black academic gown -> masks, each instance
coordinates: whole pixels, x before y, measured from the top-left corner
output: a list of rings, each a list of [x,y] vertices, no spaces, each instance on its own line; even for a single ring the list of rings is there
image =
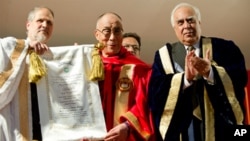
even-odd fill
[[[215,111],[214,113],[215,129],[215,137],[216,141],[224,140],[226,130],[223,130],[231,125],[235,125],[236,123],[235,118],[224,89],[222,85],[222,81],[219,76],[214,66],[213,66],[215,85],[209,85],[202,77],[193,83],[193,85],[184,90],[179,92],[176,106],[167,132],[164,139],[160,136],[159,129],[161,117],[162,116],[166,100],[168,98],[168,94],[173,76],[173,74],[166,74],[163,68],[162,61],[158,51],[156,51],[152,68],[152,74],[149,86],[149,101],[150,107],[153,113],[154,121],[158,135],[158,140],[171,141],[179,141],[181,132],[183,141],[187,141],[187,129],[189,126],[191,121],[193,121],[196,128],[194,129],[196,134],[194,135],[197,141],[205,140],[204,134],[205,132],[204,122],[198,119],[193,116],[193,110],[195,106],[200,105],[202,118],[204,119],[204,104],[203,106],[204,86],[207,88],[209,98]],[[244,112],[244,88],[247,83],[247,74],[244,57],[240,50],[232,41],[216,38],[212,38],[212,49],[213,59],[219,66],[223,67],[231,79],[233,84],[235,93],[241,107]],[[175,42],[169,49],[172,65],[174,66],[173,62],[177,62],[184,69],[185,53],[185,47],[179,42]],[[181,88],[183,85],[183,76],[181,82]],[[175,73],[179,73],[178,70],[174,69]],[[203,44],[201,40],[199,44]]]

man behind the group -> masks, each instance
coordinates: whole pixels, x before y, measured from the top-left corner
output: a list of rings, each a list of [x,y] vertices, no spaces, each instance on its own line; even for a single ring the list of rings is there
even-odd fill
[[[147,90],[148,82],[151,72],[151,67],[146,64],[127,51],[122,45],[122,34],[123,30],[122,21],[121,17],[115,13],[110,12],[102,14],[98,19],[95,32],[95,36],[99,43],[103,43],[104,47],[100,52],[100,53],[105,70],[105,79],[99,82],[100,91],[106,126],[108,133],[104,140],[135,141],[144,140],[148,140],[152,139],[153,130],[151,124],[151,118],[148,105],[147,104]]]
[[[38,54],[42,54],[49,49],[46,44],[50,38],[52,34],[54,25],[54,14],[52,10],[46,7],[36,7],[29,12],[26,25],[27,33],[27,39],[25,40],[16,39],[12,37],[9,37],[0,39],[0,56],[1,60],[0,69],[0,117],[0,141],[9,141],[32,140],[41,140],[41,134],[39,122],[39,111],[37,105],[36,96],[35,85],[32,85],[31,88],[32,95],[27,94],[29,93],[28,66],[26,59],[29,49],[34,50]]]
[[[123,45],[126,49],[137,57],[140,58],[141,41],[141,40],[140,36],[136,33],[130,32],[126,32],[128,33],[124,33],[123,36],[122,47]]]
[[[159,134],[158,140],[171,141],[175,141],[179,140],[186,141],[212,141],[210,140],[220,141],[227,140],[226,136],[234,136],[226,130],[229,129],[234,125],[243,124],[244,102],[244,88],[247,83],[247,74],[243,55],[235,43],[231,41],[213,37],[208,38],[201,35],[201,17],[198,8],[186,3],[181,3],[174,8],[171,15],[171,22],[179,42],[171,44],[167,44],[156,52],[152,69],[152,74],[149,86],[150,106],[152,108],[154,121]]]

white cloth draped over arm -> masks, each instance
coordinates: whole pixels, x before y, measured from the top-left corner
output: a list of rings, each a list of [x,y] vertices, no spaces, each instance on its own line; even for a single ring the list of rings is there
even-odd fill
[[[21,106],[20,105],[20,97],[19,92],[20,88],[20,84],[28,85],[28,80],[27,83],[21,83],[25,69],[26,63],[26,57],[28,49],[28,43],[24,40],[18,40],[12,37],[8,37],[4,38],[0,38],[0,141],[20,141],[24,139],[24,138],[28,140],[31,138],[32,134],[30,128],[31,124],[27,126],[27,122],[31,119],[23,115],[28,114],[22,110],[28,107],[27,103]],[[22,99],[27,99],[27,94],[25,94]],[[25,117],[25,119],[21,121],[21,117]],[[28,134],[22,134],[26,132]],[[20,115],[20,110],[22,111]]]
[[[25,63],[25,59],[27,52],[28,46],[26,42],[24,48],[20,54],[16,61],[15,66],[11,66],[11,55],[15,48],[18,40],[12,37],[8,37],[0,39],[0,73],[2,73],[10,69],[12,69],[8,67],[12,67],[13,71],[12,72],[8,78],[3,84],[0,88],[0,109],[1,109],[5,106],[11,101],[15,94],[17,89],[24,70],[24,67],[21,66]]]

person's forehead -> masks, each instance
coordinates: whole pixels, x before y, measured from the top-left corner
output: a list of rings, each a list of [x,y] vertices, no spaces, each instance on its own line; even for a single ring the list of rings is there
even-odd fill
[[[195,14],[194,10],[190,7],[181,7],[177,9],[174,14],[174,18],[177,19],[185,19],[189,17],[195,16]]]
[[[54,19],[52,14],[48,9],[44,8],[40,9],[35,12],[35,18],[34,16],[35,19],[40,18],[46,18],[44,17],[49,18],[51,19],[49,20],[53,20]]]
[[[130,42],[138,44],[138,41],[133,37],[124,37],[123,40],[124,43],[128,43],[126,42],[132,43]]]
[[[122,28],[122,24],[120,19],[115,15],[111,14],[106,14],[108,15],[104,15],[100,20],[99,18],[98,25],[100,27],[110,27],[108,28],[118,27]]]

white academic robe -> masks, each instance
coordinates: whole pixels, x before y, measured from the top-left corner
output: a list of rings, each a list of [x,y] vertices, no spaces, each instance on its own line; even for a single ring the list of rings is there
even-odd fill
[[[24,44],[17,47],[17,39],[10,37],[0,38],[0,141],[21,141],[30,140],[32,136],[32,129],[29,121],[32,121],[30,113],[27,111],[30,111],[30,104],[28,99],[30,98],[28,93],[29,89],[29,84],[27,76],[21,83],[21,81],[25,73],[26,65],[26,59],[28,48],[28,44],[26,40],[24,40]],[[21,99],[26,101],[26,103],[20,102]],[[10,71],[9,75],[8,75],[7,71]],[[20,88],[22,88],[22,92],[20,92]],[[7,78],[5,77],[7,74]],[[19,123],[22,122],[22,124]],[[12,64],[11,62],[12,59]]]

